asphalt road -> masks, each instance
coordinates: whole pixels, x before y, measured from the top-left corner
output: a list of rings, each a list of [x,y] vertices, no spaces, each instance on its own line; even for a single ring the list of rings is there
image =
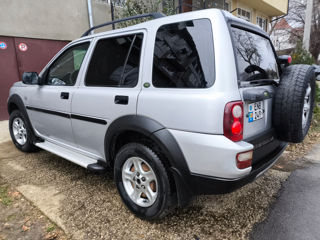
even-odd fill
[[[263,222],[255,227],[250,239],[258,240],[271,239],[276,240],[280,239],[301,240],[313,240],[320,239],[320,164],[315,164],[306,168],[297,170],[293,172],[283,186],[278,200],[272,205],[268,218]]]

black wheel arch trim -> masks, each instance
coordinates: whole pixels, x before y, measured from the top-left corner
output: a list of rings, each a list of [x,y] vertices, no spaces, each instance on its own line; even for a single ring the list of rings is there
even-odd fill
[[[184,206],[188,204],[193,195],[188,183],[188,179],[190,178],[190,172],[184,156],[176,140],[170,132],[170,131],[158,122],[146,116],[132,115],[128,115],[119,118],[112,122],[107,131],[105,138],[105,155],[107,163],[111,166],[115,155],[115,143],[119,134],[120,134],[126,131],[133,131],[141,134],[149,138],[159,146],[161,150],[167,157],[170,165],[170,170],[174,178],[177,191],[178,205],[180,206]]]
[[[26,119],[27,123],[31,128],[33,133],[33,136],[36,136],[35,132],[28,115],[26,109],[25,105],[21,97],[17,94],[14,94],[10,96],[8,100],[7,105],[8,114],[10,115],[11,112],[15,110],[13,109],[12,108],[12,104],[15,104],[20,111],[22,112]],[[38,142],[42,140],[38,139],[35,139],[38,137],[34,137],[36,138],[31,140],[33,140],[33,142]]]

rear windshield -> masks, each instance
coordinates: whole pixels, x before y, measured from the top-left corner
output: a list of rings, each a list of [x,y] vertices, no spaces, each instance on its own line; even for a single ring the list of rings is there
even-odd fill
[[[214,79],[214,54],[212,29],[210,20],[206,19],[198,19],[200,20],[195,20],[170,24],[161,26],[157,32],[155,44],[153,64],[153,86],[161,88],[207,88],[213,85]]]
[[[253,33],[240,29],[236,28],[232,28],[233,37],[235,46],[236,61],[237,61],[239,75],[239,79],[242,83],[246,81],[248,82],[256,80],[269,79],[278,79],[278,68],[274,53],[269,39]]]

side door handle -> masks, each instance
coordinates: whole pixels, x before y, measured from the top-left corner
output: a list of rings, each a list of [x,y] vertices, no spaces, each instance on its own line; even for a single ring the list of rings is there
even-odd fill
[[[69,99],[69,92],[61,92],[60,98],[63,99]]]
[[[129,100],[128,96],[123,96],[117,95],[116,97],[115,95],[114,103],[117,104],[126,105],[128,104],[128,100]]]

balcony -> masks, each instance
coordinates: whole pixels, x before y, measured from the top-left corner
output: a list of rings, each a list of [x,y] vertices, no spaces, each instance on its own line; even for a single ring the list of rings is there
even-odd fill
[[[282,15],[287,14],[288,8],[288,0],[243,0],[239,0],[237,1],[245,4],[253,8],[266,14],[270,17],[274,16],[278,16]]]

